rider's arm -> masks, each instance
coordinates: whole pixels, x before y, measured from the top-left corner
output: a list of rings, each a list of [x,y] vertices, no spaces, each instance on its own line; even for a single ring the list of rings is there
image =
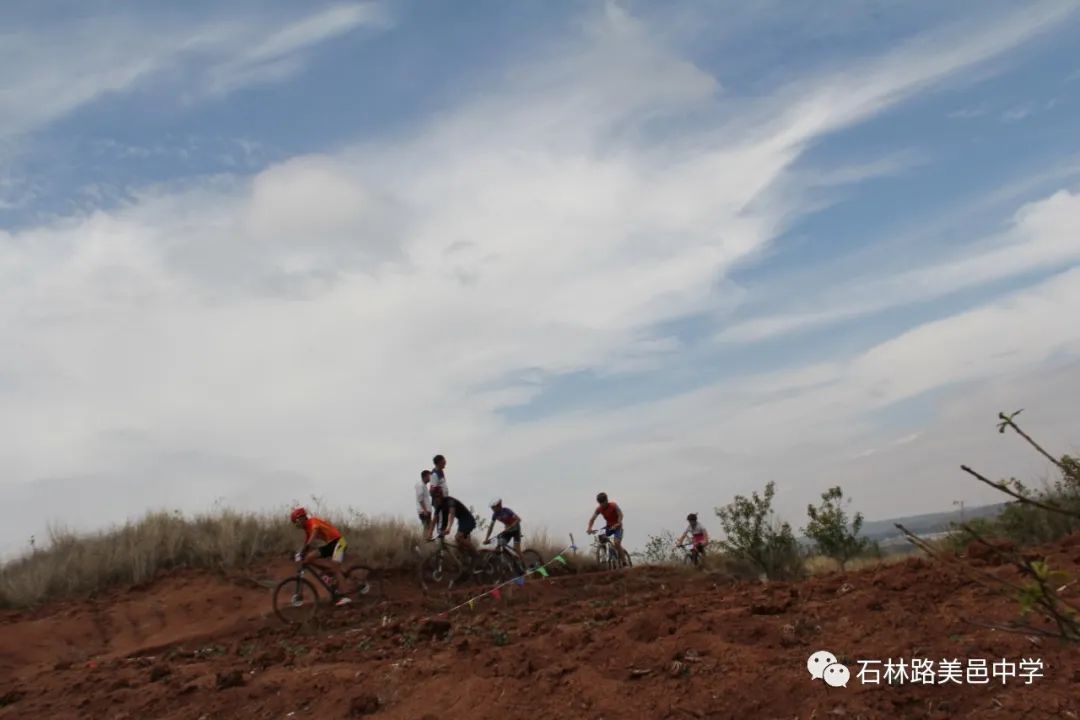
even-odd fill
[[[683,531],[685,532],[680,536],[676,542],[676,545],[682,545],[686,537],[687,532]]]
[[[520,525],[521,519],[515,514],[512,521],[505,526],[504,531],[509,531]]]
[[[490,540],[496,521],[493,518],[488,524],[486,535],[484,540],[484,544],[487,544]]]
[[[590,518],[587,528],[587,533],[591,533],[592,531],[595,520],[599,513],[599,509],[593,511],[594,512]]]
[[[615,529],[621,527],[623,519],[623,514],[621,508],[617,507],[618,520],[615,524],[612,529]]]
[[[456,509],[452,504],[449,509],[444,530],[444,534],[449,534],[451,528],[456,517]]]

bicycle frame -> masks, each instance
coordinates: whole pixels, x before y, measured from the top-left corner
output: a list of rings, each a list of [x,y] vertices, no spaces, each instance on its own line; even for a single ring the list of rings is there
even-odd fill
[[[324,571],[314,565],[312,565],[307,562],[299,563],[300,567],[296,576],[297,579],[304,579],[306,572],[310,571],[310,573],[322,588],[332,597],[338,595],[338,590],[332,576],[331,576],[331,582],[327,583],[323,576]]]
[[[696,546],[691,543],[683,543],[676,546],[683,551],[685,560],[695,562],[701,558],[701,553],[697,550]]]
[[[595,534],[593,540],[593,549],[597,557],[597,561],[603,562],[603,556],[606,556],[608,562],[614,565],[618,565],[619,561],[618,553],[616,551],[613,544],[607,535],[600,531]]]

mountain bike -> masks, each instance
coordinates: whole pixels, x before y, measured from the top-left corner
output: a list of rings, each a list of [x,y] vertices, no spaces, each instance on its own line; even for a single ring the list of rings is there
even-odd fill
[[[693,543],[686,543],[675,546],[683,551],[683,559],[686,564],[696,567],[702,567],[704,563],[704,559],[703,555]]]
[[[628,567],[632,567],[632,563],[627,552],[622,559],[619,557],[619,553],[608,535],[603,531],[592,531],[593,537],[593,551],[595,555],[597,565],[602,569],[616,569],[623,566]]]
[[[442,535],[427,541],[436,543],[435,551],[422,560],[419,566],[419,582],[425,593],[440,589],[449,590],[465,583],[471,576],[481,576],[485,574],[486,560],[479,558],[474,562],[453,543],[447,541]]]
[[[495,583],[504,582],[523,575],[543,565],[543,558],[537,550],[528,549],[521,551],[520,556],[503,537],[497,536],[496,548],[488,553],[483,565],[485,580]]]
[[[281,621],[287,624],[301,624],[309,622],[315,617],[321,605],[332,604],[342,596],[334,577],[305,562],[299,562],[296,574],[279,582],[274,589],[272,597],[274,612]],[[354,601],[381,599],[384,591],[382,579],[377,572],[368,565],[351,565],[343,570],[344,577],[358,590],[348,596]],[[315,583],[322,587],[329,600],[321,600]]]

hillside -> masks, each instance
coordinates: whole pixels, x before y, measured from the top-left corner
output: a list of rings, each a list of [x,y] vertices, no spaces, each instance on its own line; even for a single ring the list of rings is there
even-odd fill
[[[511,589],[499,601],[485,599],[444,619],[428,620],[464,597],[423,597],[410,576],[392,577],[385,601],[327,612],[320,627],[297,632],[281,625],[270,612],[269,592],[260,583],[287,572],[288,563],[263,567],[257,576],[222,575],[200,570],[178,571],[145,587],[105,594],[97,600],[58,603],[27,614],[8,613],[0,621],[0,718],[270,718],[313,717],[446,718],[641,718],[1060,718],[1080,715],[1080,650],[1048,640],[998,632],[975,624],[1013,621],[1017,603],[972,582],[952,569],[913,558],[898,564],[854,573],[821,576],[802,583],[737,583],[718,575],[661,567],[562,576]],[[965,683],[873,685],[860,683],[858,661],[891,659],[1042,660],[1043,672],[1029,684],[1016,678],[979,685]],[[835,653],[853,674],[847,687],[832,688],[810,678],[805,660],[823,648]],[[1080,535],[1045,550],[1052,563],[1076,576],[1080,568]],[[1013,577],[1010,567],[989,567],[1002,577]],[[1066,593],[1075,603],[1080,597],[1075,584]]]

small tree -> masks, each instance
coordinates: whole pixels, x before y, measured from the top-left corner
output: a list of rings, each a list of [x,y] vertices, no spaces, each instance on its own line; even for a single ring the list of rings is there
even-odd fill
[[[675,539],[671,531],[665,530],[659,535],[650,535],[643,551],[635,554],[646,564],[661,564],[672,563],[678,559],[675,547]]]
[[[809,523],[803,530],[804,534],[814,542],[819,553],[837,561],[843,570],[848,561],[866,552],[870,545],[868,539],[858,537],[863,523],[863,515],[857,511],[849,523],[844,507],[842,489],[836,485],[822,494],[822,503],[817,507],[808,504]]]
[[[718,544],[731,554],[749,561],[770,579],[784,579],[802,575],[802,560],[797,543],[789,523],[775,520],[772,509],[772,501],[775,494],[775,484],[769,481],[762,496],[754,491],[749,499],[738,494],[730,505],[714,509],[726,536]]]

